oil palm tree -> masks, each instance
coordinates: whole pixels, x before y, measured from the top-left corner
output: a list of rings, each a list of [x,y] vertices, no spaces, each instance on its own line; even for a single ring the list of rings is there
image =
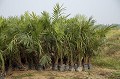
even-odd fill
[[[95,55],[102,45],[104,45],[106,40],[106,33],[114,26],[108,25],[104,27],[100,25],[96,25],[94,20],[90,17],[91,18],[88,18],[82,15],[76,15],[75,17],[69,18],[68,19],[68,15],[65,15],[63,11],[66,9],[61,6],[62,5],[56,4],[54,8],[53,9],[53,13],[51,17],[48,12],[44,11],[40,14],[42,15],[36,15],[34,12],[30,13],[27,12],[19,17],[16,16],[7,18],[0,17],[0,60],[2,72],[5,70],[14,68],[16,67],[20,69],[26,69],[28,65],[28,68],[37,69],[39,68],[39,64],[46,68],[47,67],[51,67],[49,66],[53,65],[55,70],[58,70],[58,66],[59,68],[62,72],[65,69],[64,64],[67,69],[74,70],[79,68],[80,66],[85,65],[89,66],[91,62],[91,58]],[[77,66],[77,67],[74,66],[78,65]]]

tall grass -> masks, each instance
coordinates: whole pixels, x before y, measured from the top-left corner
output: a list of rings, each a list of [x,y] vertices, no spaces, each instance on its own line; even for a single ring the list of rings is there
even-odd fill
[[[97,66],[108,68],[119,70],[118,69],[120,70],[120,58],[116,58],[112,57],[108,56],[110,57],[101,56],[97,56],[99,57],[95,57],[97,58],[93,60],[93,64]]]
[[[112,68],[113,69],[120,70],[120,29],[114,29],[116,30],[111,30],[107,35],[108,39],[107,37],[108,41],[107,45],[108,43],[108,45],[104,47],[103,48],[101,52],[103,52],[98,55],[100,56],[95,57],[93,60],[93,64],[101,67]]]

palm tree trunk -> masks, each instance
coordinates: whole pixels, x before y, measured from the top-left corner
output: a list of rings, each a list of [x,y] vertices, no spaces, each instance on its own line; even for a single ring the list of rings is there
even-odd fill
[[[85,55],[84,57],[83,64],[83,70],[86,71],[88,70],[88,56]]]
[[[80,52],[78,56],[79,56],[78,58],[76,70],[77,71],[79,72],[83,70],[82,69],[81,63],[82,65],[81,60],[82,60],[80,56],[80,54]]]
[[[63,53],[61,53],[61,57],[60,66],[60,71],[64,71],[65,69],[65,65],[63,63]]]
[[[70,59],[69,61],[69,55],[67,55],[67,59],[65,64],[66,66],[65,65],[65,70],[68,71],[69,69],[69,63]]]
[[[71,51],[71,55],[70,58],[71,56],[70,61],[70,69],[71,71],[75,71],[74,66],[73,57],[73,53]]]
[[[91,57],[89,55],[88,60],[88,69],[91,69]]]
[[[55,65],[54,66],[54,70],[58,70],[58,56],[56,56]]]

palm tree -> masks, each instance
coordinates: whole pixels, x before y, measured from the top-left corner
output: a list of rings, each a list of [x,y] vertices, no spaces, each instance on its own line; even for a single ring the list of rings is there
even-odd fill
[[[57,52],[56,50],[54,55],[56,55],[57,56],[55,62],[56,68],[58,65],[58,59],[60,59],[60,63],[62,67],[63,61],[63,54],[64,56],[63,47],[64,33],[65,22],[66,20],[66,16],[63,15],[63,10],[65,10],[65,8],[64,8],[58,4],[56,4],[53,10],[52,23],[53,32],[53,36],[55,40],[55,44]]]
[[[53,64],[53,69],[57,70],[59,69],[63,72],[66,66],[66,70],[70,69],[71,70],[78,70],[82,65],[84,69],[87,64],[88,67],[91,63],[91,59],[98,51],[101,47],[101,46],[105,44],[106,38],[106,33],[114,26],[110,25],[105,25],[104,27],[100,25],[96,25],[94,19],[93,21],[92,17],[88,18],[82,15],[76,15],[75,17],[69,18],[67,17],[70,15],[65,15],[63,11],[65,10],[62,5],[56,4],[54,8],[53,9],[53,13],[51,17],[48,12],[44,11],[40,14],[42,15],[36,15],[34,12],[30,13],[27,12],[19,17],[16,17],[18,16],[6,18],[0,17],[0,61],[1,65],[0,66],[3,73],[5,70],[9,70],[14,68],[21,69],[39,69],[39,65],[45,68],[49,67]]]

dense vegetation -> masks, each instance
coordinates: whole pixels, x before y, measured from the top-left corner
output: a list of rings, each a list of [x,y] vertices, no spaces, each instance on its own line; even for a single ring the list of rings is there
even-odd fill
[[[112,25],[97,25],[95,24],[95,20],[92,19],[92,17],[88,18],[84,16],[80,15],[76,15],[75,17],[69,18],[67,17],[70,15],[65,15],[63,11],[66,9],[64,8],[58,4],[57,3],[53,9],[53,13],[51,17],[48,12],[42,11],[41,15],[37,15],[33,12],[31,13],[25,12],[25,14],[18,17],[17,16],[8,18],[0,17],[0,67],[2,71],[2,72],[14,69],[14,68],[23,69],[37,69],[43,68],[45,69],[51,67],[51,65],[54,70],[61,70],[61,71],[65,69],[64,67],[66,67],[66,69],[73,70],[76,65],[76,69],[82,66],[84,70],[85,65],[86,67],[87,65],[89,69],[90,68],[91,60],[92,57],[96,55],[100,51],[101,47],[105,46],[107,40],[106,35],[112,27],[115,27]]]

